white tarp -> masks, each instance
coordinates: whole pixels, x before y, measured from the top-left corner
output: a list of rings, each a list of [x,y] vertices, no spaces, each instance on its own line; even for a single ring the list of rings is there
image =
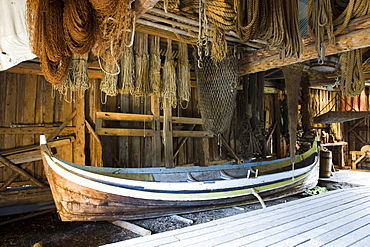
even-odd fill
[[[30,60],[36,57],[30,50],[29,41],[27,30],[26,19],[26,0],[0,0],[0,70],[5,70],[14,66],[23,61]]]

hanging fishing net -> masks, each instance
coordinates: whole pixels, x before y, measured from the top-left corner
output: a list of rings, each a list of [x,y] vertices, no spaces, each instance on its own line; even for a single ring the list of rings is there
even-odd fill
[[[218,61],[212,59],[208,56],[203,59],[203,67],[199,68],[196,66],[197,87],[198,91],[199,99],[198,107],[207,130],[216,135],[223,133],[229,126],[233,115],[236,104],[236,96],[237,90],[236,88],[238,76],[237,61],[235,57],[229,54],[225,59]]]

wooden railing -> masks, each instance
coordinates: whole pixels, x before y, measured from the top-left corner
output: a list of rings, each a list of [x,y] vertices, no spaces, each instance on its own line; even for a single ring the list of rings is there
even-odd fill
[[[163,134],[163,130],[155,130],[154,128],[148,129],[119,128],[103,127],[103,121],[125,121],[153,123],[154,121],[154,115],[133,114],[127,113],[103,112],[96,112],[96,133],[99,135],[124,136],[154,136],[154,131],[159,131],[162,136]],[[207,131],[202,130],[198,131],[192,130],[172,130],[172,137],[195,137],[202,138],[213,137],[213,134]],[[172,123],[175,124],[202,125],[204,124],[201,118],[177,117],[172,117]],[[163,122],[164,118],[163,115],[159,117],[160,122]]]

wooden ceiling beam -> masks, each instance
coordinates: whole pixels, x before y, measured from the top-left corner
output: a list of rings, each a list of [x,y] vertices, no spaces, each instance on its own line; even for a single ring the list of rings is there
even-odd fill
[[[299,62],[301,62],[316,58],[315,43],[313,39],[306,36],[303,39],[304,47],[300,58],[289,58],[282,60],[279,57],[279,50],[273,50],[263,49],[252,52],[243,57],[239,70],[239,75],[244,75],[268,70],[269,69],[280,67]],[[334,44],[324,44],[326,55],[331,55],[356,49],[368,47],[370,46],[370,15],[369,15],[352,20],[349,25],[341,34],[336,37]]]
[[[5,72],[15,73],[24,74],[43,75],[40,64],[39,62],[26,61],[4,71]],[[102,74],[101,70],[91,69],[89,67],[88,72],[89,78],[95,79],[102,78]]]

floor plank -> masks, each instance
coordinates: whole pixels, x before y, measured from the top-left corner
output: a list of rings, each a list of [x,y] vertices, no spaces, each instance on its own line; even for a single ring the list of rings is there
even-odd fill
[[[333,191],[327,193],[269,207],[265,209],[256,210],[209,222],[180,229],[110,244],[104,246],[108,247],[121,246],[160,246],[164,247],[197,246],[278,246],[339,246],[369,246],[370,232],[370,187],[358,187]]]

